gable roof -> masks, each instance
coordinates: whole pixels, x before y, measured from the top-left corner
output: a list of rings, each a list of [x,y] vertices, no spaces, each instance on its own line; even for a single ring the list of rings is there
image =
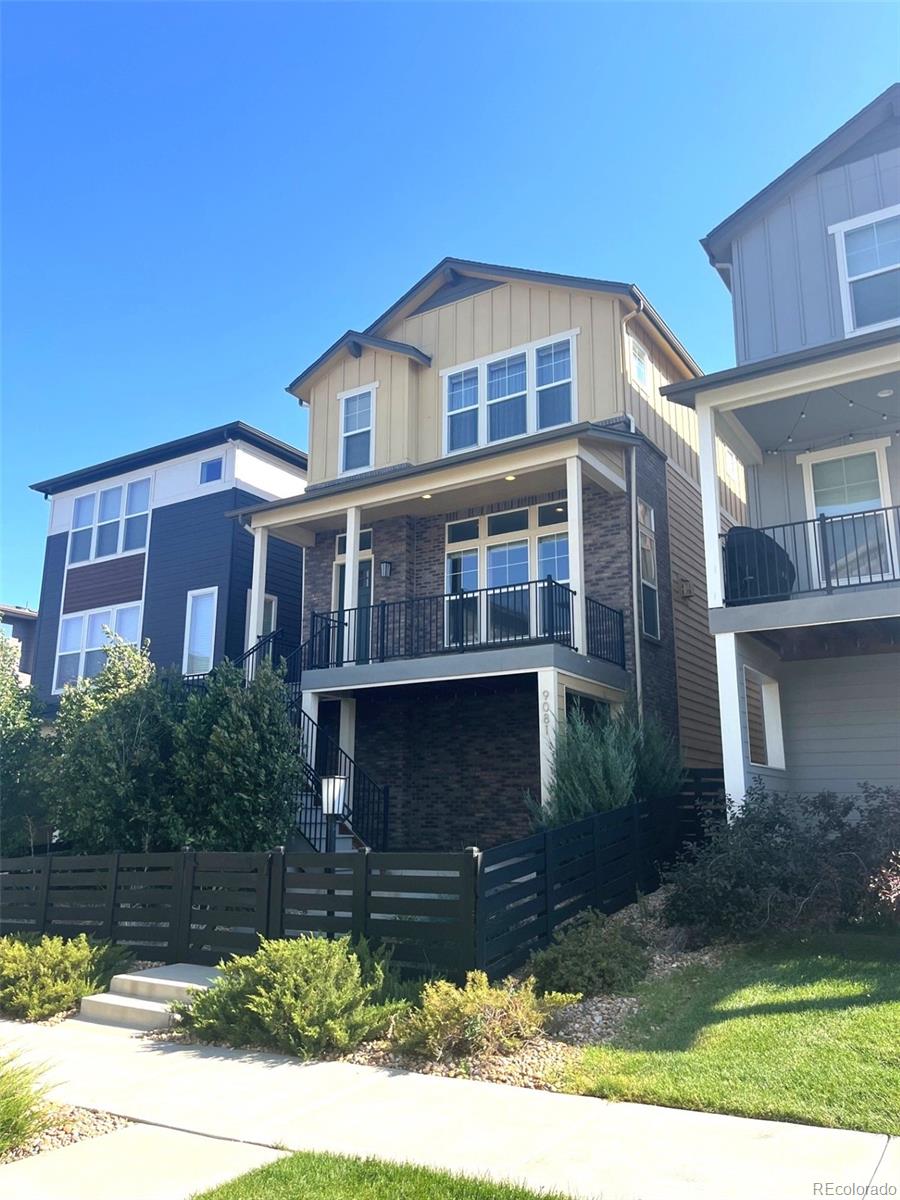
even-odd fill
[[[153,465],[232,441],[243,441],[304,472],[308,465],[306,454],[287,444],[245,423],[237,421],[142,450],[29,485],[32,489],[47,496]]]
[[[348,330],[316,360],[291,382],[286,389],[289,393],[294,394],[330,360],[346,349],[355,357],[360,357],[360,347],[367,347],[404,355],[428,367],[431,362],[431,357],[412,345],[374,336],[370,333]]]
[[[853,146],[883,123],[900,118],[900,83],[894,83],[871,102],[720,223],[702,239],[701,243],[713,266],[722,260],[724,252],[738,230],[773,206],[805,179],[817,173],[849,151]]]
[[[389,341],[380,335],[402,315],[411,315],[511,281],[517,281],[622,295],[638,306],[676,356],[692,374],[701,374],[700,367],[636,285],[628,283],[525,269],[456,258],[445,257],[421,278],[361,333],[347,332],[296,378],[286,389],[304,404],[299,388],[353,342],[403,353],[428,366],[431,359],[417,348],[403,343]]]

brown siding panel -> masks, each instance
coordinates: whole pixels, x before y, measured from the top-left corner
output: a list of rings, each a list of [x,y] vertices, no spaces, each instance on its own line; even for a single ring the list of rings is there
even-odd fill
[[[673,590],[673,610],[676,646],[679,723],[683,758],[686,767],[705,767],[721,765],[722,759],[714,640],[709,633],[702,522],[699,491],[694,483],[670,464],[668,468],[670,549]]]
[[[145,554],[133,554],[122,557],[69,569],[66,574],[63,613],[71,613],[142,600]]]

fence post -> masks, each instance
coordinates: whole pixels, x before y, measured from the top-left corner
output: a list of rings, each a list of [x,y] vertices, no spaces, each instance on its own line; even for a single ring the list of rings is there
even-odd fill
[[[351,919],[353,936],[359,938],[365,938],[367,930],[369,847],[365,847],[353,855],[353,863],[351,891]]]
[[[265,936],[270,939],[277,939],[283,937],[284,921],[284,879],[285,875],[284,846],[279,846],[269,853],[268,860],[268,904]]]
[[[481,853],[478,847],[471,846],[465,848],[462,854],[461,878],[462,920],[465,939],[460,965],[460,974],[464,975],[468,971],[478,968],[479,962],[477,934],[478,903],[477,898],[481,865]]]
[[[642,888],[641,838],[640,827],[640,804],[635,798],[631,803],[633,827],[632,831],[634,868],[633,867],[635,895],[636,899]]]
[[[602,909],[602,889],[603,883],[601,857],[602,840],[600,834],[600,824],[599,815],[595,813],[592,818],[593,824],[593,843],[596,907]]]
[[[175,916],[172,943],[172,961],[186,961],[190,949],[192,899],[195,859],[194,852],[184,851],[180,862],[177,899],[175,905]]]
[[[42,861],[42,868],[39,875],[36,915],[36,932],[40,934],[46,931],[50,876],[52,869],[53,855],[47,855]]]
[[[554,929],[553,892],[553,873],[555,866],[555,859],[554,830],[550,829],[543,832],[544,846],[544,881],[545,920],[544,943],[549,941]]]
[[[102,936],[111,940],[113,931],[115,905],[116,901],[117,881],[120,853],[113,853],[110,857],[110,862],[108,886],[109,891],[102,930]]]
[[[382,789],[382,844],[381,849],[387,851],[389,844],[388,836],[389,832],[390,804],[390,789],[389,785],[384,785]]]

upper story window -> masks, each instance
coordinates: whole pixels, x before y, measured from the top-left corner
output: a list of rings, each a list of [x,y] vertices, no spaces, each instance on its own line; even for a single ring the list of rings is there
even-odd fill
[[[150,500],[150,477],[80,496],[74,502],[72,526],[69,541],[69,563],[74,564],[127,552],[141,550],[146,546]]]
[[[575,418],[574,340],[578,329],[442,372],[444,383],[444,452],[452,453],[567,424]]]
[[[369,469],[373,466],[374,397],[377,384],[341,394],[341,427],[340,468],[342,474]]]
[[[109,644],[107,629],[131,644],[137,645],[140,636],[141,604],[129,604],[62,616],[60,624],[53,692],[61,692],[67,684],[76,682],[82,678],[90,678],[99,673],[106,661],[106,650]]]
[[[201,462],[200,467],[200,483],[201,485],[219,481],[223,478],[223,457],[220,456],[215,458],[209,459]]]
[[[642,624],[644,635],[659,639],[660,630],[655,520],[655,514],[653,508],[642,500],[638,500],[638,517],[641,579],[642,593]]]
[[[830,226],[829,231],[835,239],[845,335],[886,328],[900,323],[900,204],[882,210]]]
[[[650,388],[650,364],[648,352],[644,346],[633,338],[631,338],[631,378],[634,385],[645,394],[649,394]]]

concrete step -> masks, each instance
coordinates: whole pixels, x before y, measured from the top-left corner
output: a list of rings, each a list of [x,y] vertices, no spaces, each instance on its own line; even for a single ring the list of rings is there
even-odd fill
[[[80,1017],[85,1020],[101,1023],[148,1030],[167,1028],[171,1026],[174,1019],[166,1003],[113,993],[106,993],[85,997],[81,1000]]]
[[[186,1001],[194,990],[208,988],[220,974],[218,968],[185,963],[177,963],[146,969],[138,972],[118,974],[111,979],[110,993],[123,996],[130,996],[167,1004],[177,1001]]]

